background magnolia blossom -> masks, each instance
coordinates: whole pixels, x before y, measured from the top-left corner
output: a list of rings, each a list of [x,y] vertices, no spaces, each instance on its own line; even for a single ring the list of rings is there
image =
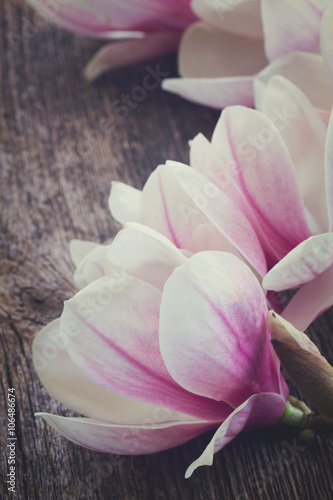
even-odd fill
[[[265,296],[257,279],[248,267],[232,254],[220,252],[203,252],[187,258],[167,238],[143,226],[132,224],[119,233],[111,245],[92,248],[91,244],[75,242],[72,246],[72,254],[78,265],[76,276],[84,287],[74,298],[66,302],[62,317],[44,328],[34,340],[34,363],[43,384],[58,400],[87,417],[69,418],[41,413],[42,417],[61,434],[76,443],[100,451],[124,454],[150,453],[176,446],[209,429],[218,428],[204,453],[188,470],[187,477],[200,465],[211,465],[214,454],[235,437],[241,430],[274,425],[283,414],[288,393],[288,388],[280,372],[279,361],[271,345],[266,322],[267,308]],[[47,353],[56,346],[58,355],[47,358]]]
[[[239,0],[230,2],[226,0],[147,0],[122,2],[118,0],[100,0],[92,4],[84,0],[63,0],[51,8],[46,0],[27,0],[42,16],[46,16],[61,27],[99,38],[112,39],[134,38],[135,40],[118,43],[109,43],[97,52],[85,69],[85,77],[92,80],[106,70],[129,64],[177,50],[181,35],[184,30],[179,50],[179,72],[182,78],[164,80],[163,88],[199,103],[219,108],[234,104],[241,104],[252,107],[260,101],[264,87],[272,75],[279,74],[288,78],[303,90],[318,109],[330,110],[333,102],[333,0]]]
[[[330,110],[333,104],[333,0],[240,0],[233,2],[222,0],[192,0],[192,9],[203,20],[190,26],[183,35],[179,50],[178,67],[181,78],[170,79],[163,81],[163,88],[198,103],[208,105],[220,109],[233,104],[241,104],[252,107],[260,102],[263,90],[271,76],[278,74],[286,77],[298,86],[308,96],[316,108]]]
[[[89,79],[95,78],[106,70],[144,60],[170,52],[176,51],[178,47],[181,33],[185,28],[197,18],[190,6],[190,0],[142,0],[138,1],[128,0],[99,0],[92,2],[85,0],[62,0],[50,6],[48,0],[27,0],[40,14],[60,26],[75,32],[99,38],[113,41],[107,44],[98,51],[85,69],[85,76]],[[118,42],[122,39],[134,39],[132,40]]]

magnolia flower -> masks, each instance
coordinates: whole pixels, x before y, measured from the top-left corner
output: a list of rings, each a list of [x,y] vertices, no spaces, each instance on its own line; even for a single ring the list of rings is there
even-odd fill
[[[197,18],[190,8],[190,0],[143,0],[139,1],[103,0],[92,2],[85,0],[70,0],[58,2],[50,7],[48,0],[27,0],[37,10],[38,14],[62,27],[82,34],[113,41],[103,47],[96,54],[85,69],[85,76],[89,79],[93,79],[106,70],[136,62],[177,50],[181,32]],[[114,44],[114,41],[127,38],[134,40]]]
[[[42,329],[34,341],[34,363],[43,384],[59,401],[85,416],[68,418],[44,413],[39,414],[55,429],[73,442],[98,451],[120,454],[140,454],[156,452],[178,445],[209,429],[218,428],[203,455],[188,468],[187,477],[199,466],[212,463],[213,455],[243,430],[274,425],[284,413],[288,389],[280,373],[278,359],[271,345],[266,322],[267,307],[265,296],[257,279],[248,267],[235,256],[224,252],[204,252],[187,257],[166,238],[145,227],[133,225],[124,229],[109,247],[74,244],[71,249],[78,266],[76,277],[84,288],[66,303],[61,318]]]
[[[203,20],[192,24],[185,32],[180,43],[178,65],[181,78],[168,79],[164,81],[163,88],[195,102],[221,109],[229,105],[240,104],[252,107],[260,101],[263,89],[271,76],[278,74],[288,78],[303,90],[317,108],[327,110],[331,109],[333,102],[333,0],[237,0],[233,1],[221,0],[192,0],[192,9]]]
[[[267,290],[279,291],[309,283],[301,289],[285,313],[287,319],[293,318],[298,329],[304,330],[318,314],[333,303],[332,277],[333,249],[332,223],[333,217],[332,171],[333,167],[333,120],[327,112],[318,114],[304,94],[288,80],[276,75],[270,80],[262,97],[259,111],[240,106],[230,106],[223,111],[214,131],[211,144],[201,133],[191,141],[190,160],[191,168],[171,161],[157,168],[150,176],[142,192],[120,183],[113,184],[109,202],[112,215],[122,223],[132,220],[142,223],[164,234],[178,247],[187,249],[193,252],[207,250],[228,250],[246,262],[258,276],[264,277],[263,284]]]

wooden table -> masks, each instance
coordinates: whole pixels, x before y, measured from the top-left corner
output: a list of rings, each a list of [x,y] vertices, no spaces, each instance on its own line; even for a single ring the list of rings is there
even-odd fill
[[[83,67],[101,43],[70,34],[47,24],[39,26],[32,10],[21,0],[2,0],[0,8],[1,44],[1,91],[0,95],[1,229],[1,390],[6,400],[8,387],[16,390],[16,499],[49,499],[190,500],[301,499],[328,500],[333,498],[333,441],[323,436],[300,446],[291,435],[286,435],[275,429],[244,433],[216,455],[213,466],[199,469],[190,480],[183,479],[186,468],[202,451],[210,439],[211,432],[180,447],[154,455],[129,457],[109,456],[76,446],[58,435],[33,413],[41,410],[69,416],[70,411],[50,397],[39,381],[33,366],[31,352],[32,340],[40,328],[61,313],[63,301],[75,293],[72,275],[74,268],[69,258],[68,244],[73,237],[101,242],[109,241],[119,229],[108,212],[107,202],[111,180],[121,180],[140,188],[155,167],[169,159],[188,162],[188,141],[200,131],[210,138],[219,112],[195,105],[162,91],[159,87],[148,92],[146,97],[123,119],[123,113],[115,112],[114,101],[142,83],[148,63],[153,69],[159,63],[162,71],[176,76],[176,61],[174,55],[113,72],[90,84],[82,78]],[[310,330],[310,335],[327,357],[333,358],[333,311],[322,316]],[[2,434],[1,441],[2,498],[7,498],[7,412],[4,401],[1,405]]]

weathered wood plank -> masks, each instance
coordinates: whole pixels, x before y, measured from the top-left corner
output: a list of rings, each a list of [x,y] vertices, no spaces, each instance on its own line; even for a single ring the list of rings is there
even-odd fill
[[[69,411],[52,399],[41,385],[35,373],[31,356],[32,339],[40,327],[61,313],[63,301],[72,295],[75,289],[71,276],[73,269],[69,256],[68,243],[73,237],[103,242],[113,237],[119,228],[108,213],[107,201],[111,179],[116,179],[141,187],[152,170],[167,159],[188,162],[187,142],[200,131],[210,137],[219,113],[181,100],[156,88],[124,118],[112,109],[112,103],[141,83],[147,72],[146,64],[121,70],[105,76],[91,86],[81,76],[84,65],[100,43],[74,36],[48,25],[36,29],[33,13],[21,0],[5,1],[0,4],[2,61],[0,105],[1,225],[0,273],[1,277],[1,398],[7,398],[8,387],[16,388],[17,471],[16,482],[17,498],[40,499],[202,500],[211,499],[332,499],[333,442],[321,437],[297,449],[292,436],[284,437],[276,431],[260,431],[242,435],[216,456],[213,467],[201,469],[188,481],[183,478],[185,469],[207,444],[210,434],[201,437],[179,448],[150,456],[126,457],[110,456],[92,452],[67,442],[33,415],[40,410],[66,415]],[[333,358],[332,324],[333,313],[329,312],[317,321],[311,330],[313,337],[327,357]],[[3,478],[0,497],[7,498],[6,472],[6,414],[2,412],[3,430],[1,440]],[[162,70],[171,74],[176,73],[175,57],[148,62],[153,69],[159,63]]]

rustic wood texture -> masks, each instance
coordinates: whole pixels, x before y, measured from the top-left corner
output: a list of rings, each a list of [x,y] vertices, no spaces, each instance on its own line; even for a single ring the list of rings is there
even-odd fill
[[[23,0],[2,0],[0,6],[1,45],[0,140],[1,184],[1,246],[0,263],[1,285],[1,406],[1,498],[11,497],[7,490],[6,408],[7,388],[16,388],[16,426],[17,434],[16,459],[16,499],[205,500],[311,499],[326,500],[333,499],[333,442],[323,436],[300,446],[293,437],[272,429],[243,434],[216,455],[213,466],[199,469],[190,480],[183,479],[186,468],[203,450],[211,436],[206,434],[178,448],[154,455],[129,457],[109,456],[76,446],[58,435],[33,413],[39,410],[69,416],[68,410],[49,396],[34,371],[31,353],[32,340],[39,329],[61,313],[63,301],[75,292],[72,276],[73,266],[69,258],[68,243],[73,238],[104,242],[110,240],[119,228],[108,212],[107,201],[111,179],[117,179],[141,188],[152,169],[167,159],[188,162],[188,141],[201,131],[209,138],[220,113],[184,101],[157,88],[150,91],[126,119],[111,109],[112,102],[141,84],[146,73],[146,63],[112,72],[91,85],[82,78],[83,67],[101,43],[67,33],[47,23],[43,27]],[[310,334],[326,356],[333,359],[333,311],[323,315],[310,330]],[[159,62],[162,71],[176,75],[175,56],[148,62],[153,69]]]

